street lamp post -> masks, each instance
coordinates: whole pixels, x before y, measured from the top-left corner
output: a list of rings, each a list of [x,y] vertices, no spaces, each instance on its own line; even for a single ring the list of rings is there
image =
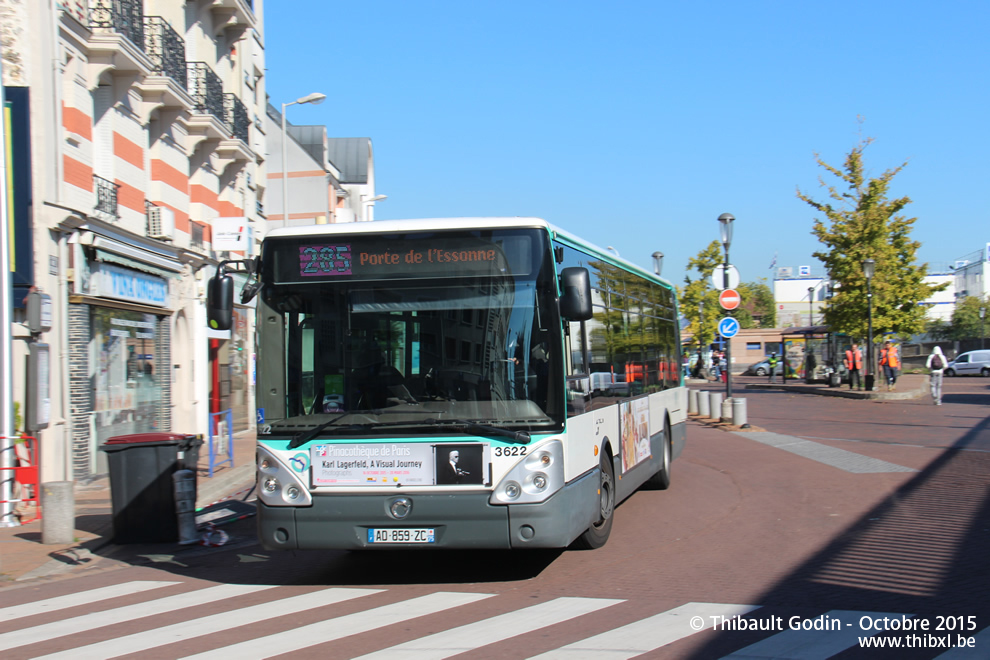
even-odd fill
[[[287,180],[289,170],[287,160],[287,145],[288,139],[286,123],[286,111],[287,107],[297,104],[317,104],[321,103],[325,100],[326,96],[320,93],[312,93],[293,102],[281,104],[281,153],[282,185],[282,213],[283,227],[287,227],[288,215],[287,190]]]
[[[723,287],[725,290],[729,289],[729,269],[730,265],[729,256],[729,251],[731,242],[734,216],[728,213],[723,213],[717,218],[720,225],[720,233],[725,255],[723,273]],[[732,382],[731,367],[732,363],[731,352],[731,337],[725,341],[726,371],[726,400],[732,399]],[[730,316],[732,312],[727,312]]]
[[[699,347],[696,370],[700,377],[703,366],[702,362],[703,354],[702,328],[704,315],[703,313],[704,309],[704,301],[700,300],[698,305],[699,315],[698,333]]]
[[[659,251],[655,251],[652,255],[654,267],[654,271],[657,276],[660,276],[661,274],[663,264],[664,254]]]
[[[814,314],[813,305],[813,301],[814,287],[808,287],[809,299],[809,326],[814,325],[813,320],[813,312]]]
[[[872,311],[872,294],[871,281],[875,272],[875,262],[872,258],[868,258],[863,261],[863,269],[867,285],[868,315],[868,330],[867,359],[868,369],[864,379],[865,383],[866,391],[872,391],[875,378],[874,374],[873,353],[873,334]]]
[[[981,306],[979,313],[981,320],[981,349],[985,349],[985,331],[984,329],[985,325],[985,321],[986,307]]]

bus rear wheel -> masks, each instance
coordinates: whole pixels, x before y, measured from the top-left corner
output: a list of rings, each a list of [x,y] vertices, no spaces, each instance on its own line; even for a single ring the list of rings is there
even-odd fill
[[[662,447],[662,460],[660,469],[651,477],[647,480],[645,484],[649,489],[660,490],[665,490],[669,488],[671,484],[672,441],[669,420],[665,419],[664,424]]]
[[[596,549],[602,547],[608,540],[612,526],[615,503],[615,493],[614,470],[611,457],[603,451],[600,456],[599,508],[597,521],[590,526],[574,543],[574,547],[581,549]]]

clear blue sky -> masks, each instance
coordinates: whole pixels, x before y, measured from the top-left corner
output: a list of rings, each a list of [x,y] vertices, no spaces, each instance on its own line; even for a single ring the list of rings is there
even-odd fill
[[[271,0],[265,2],[267,91],[274,106],[318,90],[329,96],[323,105],[291,107],[288,119],[296,124],[325,124],[333,137],[371,137],[374,146],[378,193],[389,197],[375,206],[377,219],[465,216],[539,216],[652,270],[651,252],[665,252],[664,276],[681,285],[688,260],[718,236],[717,217],[727,211],[737,217],[730,259],[747,282],[770,276],[775,252],[778,266],[821,265],[810,256],[820,245],[810,233],[815,212],[794,196],[797,187],[824,201],[815,154],[837,167],[862,137],[874,137],[865,159],[874,176],[908,161],[894,182],[892,196],[909,195],[908,217],[918,217],[912,237],[922,242],[918,260],[945,264],[990,242],[990,111],[990,4],[984,0],[935,3],[910,0],[875,2],[624,2],[480,0],[446,2]]]

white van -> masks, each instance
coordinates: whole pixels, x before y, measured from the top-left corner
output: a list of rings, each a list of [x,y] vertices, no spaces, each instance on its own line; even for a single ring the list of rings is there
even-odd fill
[[[947,364],[944,373],[946,376],[967,375],[979,375],[985,377],[990,376],[990,350],[978,350],[976,351],[971,351],[961,354]]]

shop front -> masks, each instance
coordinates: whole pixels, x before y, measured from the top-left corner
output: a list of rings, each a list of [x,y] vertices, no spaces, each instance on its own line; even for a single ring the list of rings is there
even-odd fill
[[[98,449],[110,438],[121,435],[171,430],[171,403],[172,397],[170,328],[171,324],[170,271],[159,266],[132,262],[141,269],[121,264],[122,259],[103,251],[81,250],[77,252],[75,293],[69,303],[70,387],[73,415],[73,473],[76,478],[107,472],[106,456]],[[176,275],[181,266],[176,262],[174,267]]]

